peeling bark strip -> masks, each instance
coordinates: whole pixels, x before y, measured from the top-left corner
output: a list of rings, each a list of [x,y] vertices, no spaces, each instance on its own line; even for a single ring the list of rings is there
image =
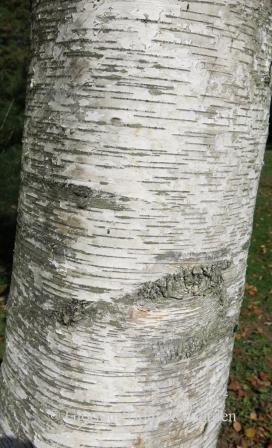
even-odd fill
[[[222,416],[233,341],[241,303],[256,193],[266,140],[271,89],[272,29],[271,0],[193,0],[189,2],[174,0],[33,0],[33,56],[30,69],[24,138],[23,170],[13,274],[7,326],[7,346],[0,383],[0,447],[6,446],[8,438],[31,442],[37,448],[215,448]]]

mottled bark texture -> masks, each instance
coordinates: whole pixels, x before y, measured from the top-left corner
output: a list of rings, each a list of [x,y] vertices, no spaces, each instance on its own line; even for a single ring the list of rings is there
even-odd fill
[[[12,285],[9,303],[6,352],[2,368],[0,418],[2,435],[32,442],[38,448],[215,448],[223,409],[233,342],[242,296],[256,194],[266,141],[271,87],[271,2],[267,0],[68,0],[33,0],[33,52],[29,81],[24,139],[22,183]]]

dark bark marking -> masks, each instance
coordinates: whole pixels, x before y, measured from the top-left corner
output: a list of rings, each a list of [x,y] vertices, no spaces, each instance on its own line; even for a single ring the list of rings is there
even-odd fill
[[[8,437],[4,437],[6,438],[0,438],[0,448],[35,448],[33,444],[29,441],[26,441],[24,442],[14,438]]]
[[[120,196],[113,193],[97,190],[96,190],[84,185],[77,185],[72,183],[59,181],[55,181],[49,178],[41,179],[38,176],[28,173],[24,175],[23,184],[26,188],[36,186],[42,195],[44,193],[47,197],[52,199],[52,201],[65,200],[72,204],[74,204],[76,208],[85,209],[91,208],[106,209],[121,211],[128,208],[122,204],[127,204],[130,199],[125,196]]]
[[[173,274],[169,274],[153,282],[146,282],[133,293],[117,298],[113,298],[111,302],[107,302],[102,300],[97,302],[91,302],[74,299],[67,301],[62,299],[55,310],[50,312],[54,316],[56,321],[65,326],[70,326],[82,320],[87,320],[91,321],[96,317],[102,318],[106,315],[113,317],[112,324],[117,321],[119,325],[126,322],[128,318],[132,319],[137,318],[153,317],[149,312],[157,306],[165,303],[166,307],[173,301],[180,301],[187,296],[197,297],[201,300],[209,295],[216,297],[219,303],[220,307],[225,308],[226,296],[222,271],[227,269],[230,265],[229,261],[224,260],[219,262],[208,265],[182,266],[179,271]],[[157,313],[154,318],[160,319],[159,313],[162,309],[157,309]],[[137,312],[132,310],[133,306],[139,307]]]

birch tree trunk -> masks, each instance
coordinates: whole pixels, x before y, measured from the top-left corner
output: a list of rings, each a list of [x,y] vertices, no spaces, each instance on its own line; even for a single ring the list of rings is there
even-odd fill
[[[222,417],[234,335],[241,305],[255,200],[266,140],[271,89],[272,25],[270,0],[54,0],[34,0],[32,33],[33,55],[30,70],[24,139],[22,182],[12,284],[9,305],[6,351],[2,367],[0,411],[1,434],[31,441],[38,448],[215,448]]]

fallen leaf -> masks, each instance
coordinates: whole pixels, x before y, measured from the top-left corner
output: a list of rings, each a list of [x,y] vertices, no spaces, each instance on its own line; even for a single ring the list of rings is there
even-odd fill
[[[266,372],[261,371],[259,374],[259,377],[264,381],[268,380],[269,376],[269,374],[270,373]]]
[[[260,414],[258,416],[258,420],[265,421],[265,419],[266,419],[264,415]]]
[[[248,377],[248,380],[255,389],[258,390],[263,389],[271,385],[271,382],[267,380],[263,380],[255,375],[253,374]],[[265,377],[266,379],[266,375],[265,372],[261,372]]]
[[[263,314],[263,310],[260,308],[256,306],[254,310],[254,314],[255,313],[257,317],[261,317]]]
[[[258,436],[261,438],[265,438],[266,436],[266,431],[264,427],[260,426],[259,426],[257,430],[258,432]]]
[[[250,419],[253,420],[257,420],[257,415],[255,411],[254,411],[250,413]]]
[[[238,393],[238,397],[241,398],[250,396],[249,395],[249,393],[243,389],[239,389]]]
[[[242,352],[241,348],[239,347],[235,347],[233,351],[234,351],[235,354],[241,354]]]
[[[237,421],[233,423],[233,427],[236,432],[240,432],[242,427],[241,428],[241,424]]]
[[[245,288],[249,296],[253,297],[256,296],[257,292],[257,290],[256,286],[255,286],[251,284],[247,284],[246,282],[245,287]]]
[[[256,429],[252,427],[247,428],[245,429],[245,433],[246,437],[251,439],[255,437],[256,433]]]
[[[248,379],[252,386],[256,388],[258,388],[258,379],[256,375],[253,374],[249,376]]]
[[[228,387],[229,390],[233,391],[237,391],[241,389],[241,385],[238,381],[234,380],[232,381],[231,381]]]

